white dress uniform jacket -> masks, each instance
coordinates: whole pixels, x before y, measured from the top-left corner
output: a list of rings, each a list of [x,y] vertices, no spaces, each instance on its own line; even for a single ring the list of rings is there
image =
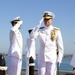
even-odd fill
[[[29,58],[32,56],[34,60],[36,59],[36,55],[35,46],[35,39],[33,39],[33,40],[28,37],[27,39],[26,46],[26,53],[25,51],[26,58],[26,62],[27,60],[26,65],[26,75],[29,75]],[[35,65],[35,64],[34,63],[34,65]]]
[[[31,40],[28,36],[26,46],[26,53],[25,53],[27,58],[30,58],[32,56],[34,60],[36,59],[36,55],[35,46],[35,39]]]
[[[53,42],[51,39],[51,31],[52,31],[54,27],[51,25],[49,27],[45,27],[41,29],[39,29],[39,26],[35,27],[35,30],[34,28],[30,35],[30,37],[33,41],[33,39],[39,37],[40,43],[40,49],[38,55],[39,61],[51,62],[51,63],[55,61],[57,58],[57,62],[61,63],[63,55],[63,43],[61,34],[60,30],[56,30],[56,38]],[[58,49],[59,53],[58,58],[57,57],[56,49],[58,45]]]
[[[23,40],[22,36],[18,28],[19,28],[22,23],[20,20],[16,25],[11,28],[10,33],[10,48],[9,46],[8,56],[11,56],[16,57],[20,59],[22,59],[22,52]]]

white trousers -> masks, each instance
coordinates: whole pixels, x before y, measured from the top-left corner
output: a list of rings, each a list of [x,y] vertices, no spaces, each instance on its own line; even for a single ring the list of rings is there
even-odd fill
[[[8,57],[8,75],[21,75],[21,71],[22,63],[22,59],[19,59],[15,57]]]
[[[29,58],[26,58],[26,75],[29,75]]]
[[[56,62],[52,63],[48,62],[40,62],[38,65],[38,75],[56,75],[57,67]]]

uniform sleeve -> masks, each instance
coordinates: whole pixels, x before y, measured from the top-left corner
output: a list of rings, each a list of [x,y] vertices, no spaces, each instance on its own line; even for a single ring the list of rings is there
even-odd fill
[[[34,28],[33,29],[29,36],[31,40],[32,39],[37,38],[37,37],[39,34],[40,25],[38,25]]]
[[[23,21],[19,21],[16,25],[11,28],[11,29],[13,32],[17,31],[20,26],[21,25]]]
[[[57,31],[57,41],[58,53],[58,57],[57,62],[60,62],[61,63],[63,56],[64,48],[63,47],[63,43],[62,36],[60,31],[61,30]]]
[[[31,40],[30,38],[27,38],[26,47],[26,52],[25,53],[27,58],[28,56],[28,58],[32,56],[34,60],[36,59],[36,55],[35,46],[35,39]]]

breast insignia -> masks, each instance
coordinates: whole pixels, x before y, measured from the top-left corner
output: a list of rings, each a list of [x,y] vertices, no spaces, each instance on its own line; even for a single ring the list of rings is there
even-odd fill
[[[61,29],[58,28],[56,27],[55,26],[51,32],[51,39],[52,41],[56,40],[57,36],[56,38],[56,31]]]

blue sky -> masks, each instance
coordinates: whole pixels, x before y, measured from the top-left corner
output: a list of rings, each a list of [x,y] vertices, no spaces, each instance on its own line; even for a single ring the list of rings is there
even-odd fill
[[[39,21],[42,17],[43,12],[46,11],[50,11],[54,13],[55,14],[55,18],[53,22],[53,26],[59,27],[62,33],[63,40],[64,44],[64,53],[67,54],[72,54],[75,48],[74,44],[75,34],[74,30],[75,28],[75,0],[4,0],[6,1],[2,0],[0,2],[0,53],[7,53],[9,48],[9,32],[11,27],[12,27],[10,23],[10,21],[14,18],[18,16],[20,16],[23,21],[21,32],[23,36],[24,42],[23,52],[25,52],[25,47],[26,41],[28,34],[28,29],[32,28],[39,24]]]

